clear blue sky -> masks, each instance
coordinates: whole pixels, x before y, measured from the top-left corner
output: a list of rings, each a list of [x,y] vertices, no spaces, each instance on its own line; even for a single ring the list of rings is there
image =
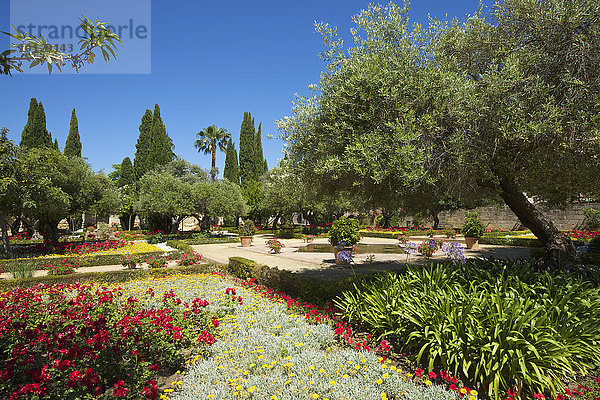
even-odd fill
[[[324,66],[317,56],[322,49],[320,36],[314,32],[313,21],[324,21],[337,26],[340,33],[347,34],[351,25],[351,17],[368,5],[368,1],[346,0],[305,1],[301,2],[228,0],[219,2],[197,1],[151,1],[151,74],[14,74],[12,78],[0,75],[0,125],[10,129],[9,137],[18,143],[26,119],[30,98],[34,97],[43,102],[46,113],[47,127],[62,148],[68,133],[71,110],[76,107],[84,155],[95,170],[112,171],[112,166],[128,155],[133,160],[141,116],[158,102],[168,132],[175,145],[175,153],[206,168],[210,168],[210,155],[198,154],[193,145],[195,133],[213,123],[230,131],[237,145],[243,112],[250,111],[257,124],[262,120],[264,153],[270,168],[281,158],[282,141],[275,139],[267,140],[266,134],[277,135],[275,121],[289,114],[295,93],[308,94],[307,85],[318,82],[320,73]],[[461,18],[477,10],[478,0],[423,0],[412,3],[410,15],[413,21],[426,23],[428,14]],[[9,31],[9,3],[3,0],[0,9],[0,30]],[[224,153],[217,153],[217,165],[222,173]],[[1,38],[1,49],[8,47],[8,38]]]

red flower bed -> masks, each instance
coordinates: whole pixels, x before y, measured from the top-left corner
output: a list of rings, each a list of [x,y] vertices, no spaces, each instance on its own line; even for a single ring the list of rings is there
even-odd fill
[[[39,256],[52,254],[63,255],[80,255],[89,254],[102,251],[121,248],[128,245],[133,244],[133,242],[123,241],[112,241],[108,241],[88,243],[54,243],[46,242],[17,250],[17,255]]]
[[[569,231],[565,232],[565,235],[575,239],[579,239],[586,240],[595,238],[600,236],[600,231],[577,230],[571,230],[573,231]]]
[[[120,299],[124,294],[119,290],[96,289],[92,286],[74,284],[49,286],[41,285],[28,289],[19,289],[0,295],[0,398],[11,400],[21,398],[78,398],[103,396],[107,395],[154,399],[158,398],[158,390],[153,376],[160,367],[175,367],[181,365],[183,358],[180,350],[196,346],[208,346],[215,341],[209,330],[212,325],[204,309],[209,303],[197,298],[192,305],[183,302],[172,293],[166,293],[161,300],[162,308],[143,308],[137,298]],[[153,298],[153,291],[146,294]]]

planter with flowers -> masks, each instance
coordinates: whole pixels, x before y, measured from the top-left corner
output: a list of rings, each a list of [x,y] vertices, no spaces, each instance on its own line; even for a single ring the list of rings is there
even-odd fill
[[[240,237],[241,247],[251,247],[252,238],[256,231],[256,229],[252,220],[249,219],[244,221],[243,225],[240,225],[238,229],[238,233]]]
[[[267,247],[269,248],[271,252],[275,254],[279,254],[281,252],[281,248],[286,246],[278,240],[276,239],[270,239],[265,242]]]
[[[478,239],[483,235],[485,231],[485,227],[479,219],[479,214],[476,212],[470,212],[466,211],[465,214],[465,222],[461,230],[461,232],[464,236],[467,249],[477,250],[479,247]]]
[[[330,231],[329,232],[329,241],[334,248],[335,260],[337,265],[346,265],[351,262],[354,251],[354,245],[356,245],[360,239],[358,220],[349,218],[342,217],[334,222]]]

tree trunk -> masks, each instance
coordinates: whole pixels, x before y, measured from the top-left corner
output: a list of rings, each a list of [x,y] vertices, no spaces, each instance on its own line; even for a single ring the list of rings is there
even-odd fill
[[[2,213],[0,213],[0,227],[2,236],[2,240],[4,249],[4,253],[6,258],[12,258],[12,251],[9,238],[8,233],[7,221]]]
[[[212,181],[215,181],[216,175],[216,143],[213,143],[212,150],[212,166],[211,171]]]
[[[58,243],[59,238],[58,227],[58,222],[50,221],[44,221],[40,220],[40,224],[39,229],[43,237],[45,242]]]
[[[530,229],[535,236],[540,240],[545,249],[545,255],[538,262],[538,267],[541,267],[552,270],[564,270],[570,272],[577,272],[581,273],[586,271],[578,255],[571,239],[559,231],[550,220],[549,220],[532,204],[518,187],[514,181],[507,178],[500,178],[500,194],[504,201],[526,227]]]
[[[432,229],[437,230],[439,226],[439,217],[437,212],[435,213],[434,213],[432,217],[434,222]]]

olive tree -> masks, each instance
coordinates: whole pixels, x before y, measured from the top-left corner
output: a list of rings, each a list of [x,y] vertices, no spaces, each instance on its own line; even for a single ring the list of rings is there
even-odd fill
[[[499,196],[541,241],[547,251],[542,263],[549,268],[579,269],[580,263],[571,241],[556,228],[530,199],[555,204],[564,203],[577,194],[598,194],[600,182],[596,177],[600,169],[599,111],[600,75],[600,21],[597,17],[600,5],[595,1],[579,0],[572,2],[511,0],[496,4],[486,17],[482,11],[462,22],[433,21],[429,28],[409,24],[407,7],[372,5],[354,17],[353,46],[347,49],[328,24],[317,24],[317,30],[324,34],[328,50],[321,54],[327,65],[314,96],[300,99],[293,106],[293,115],[279,121],[291,160],[299,172],[331,187],[364,190],[373,185],[389,189],[391,196],[410,194],[413,188],[424,183],[439,185],[441,193],[450,192],[456,200],[468,202],[477,198]]]

